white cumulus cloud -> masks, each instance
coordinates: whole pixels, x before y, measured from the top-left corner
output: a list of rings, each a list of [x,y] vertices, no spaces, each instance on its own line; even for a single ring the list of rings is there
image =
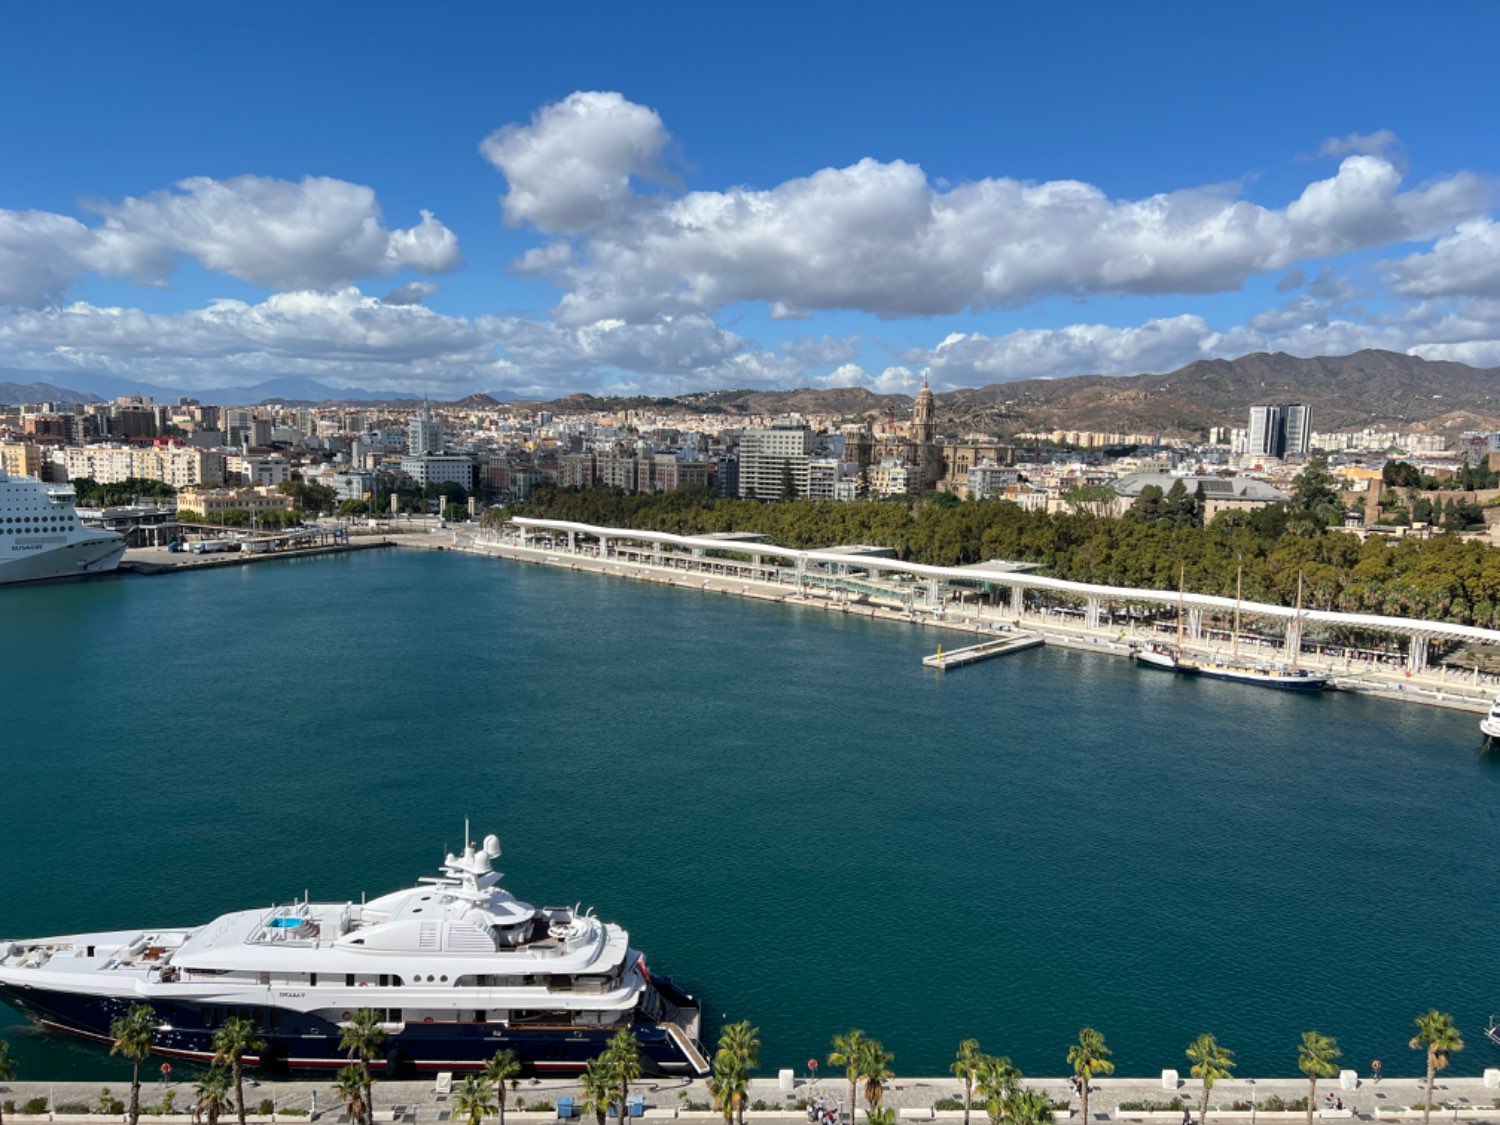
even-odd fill
[[[488,136],[480,145],[482,155],[507,177],[508,189],[502,200],[505,221],[514,224],[528,223],[543,231],[568,232],[585,229],[616,214],[632,197],[631,177],[662,181],[671,179],[662,162],[662,152],[670,139],[658,115],[651,109],[630,102],[617,92],[578,92],[537,112],[528,125],[506,125]]]
[[[271,289],[334,288],[361,277],[387,275],[408,267],[422,273],[442,273],[457,267],[461,261],[457,237],[429,211],[410,229],[386,228],[372,188],[326,177],[306,177],[296,182],[249,175],[222,180],[196,176],[179,182],[173,189],[113,202],[93,201],[85,206],[103,219],[96,227],[50,212],[0,210],[0,304],[35,305],[56,301],[86,272],[126,278],[145,284],[165,284],[181,254],[209,268]]]
[[[519,259],[518,270],[550,279],[565,290],[555,314],[567,323],[584,324],[611,318],[643,321],[663,312],[712,312],[738,301],[763,301],[777,320],[829,309],[853,309],[893,318],[1022,305],[1048,295],[1204,293],[1236,289],[1253,275],[1306,260],[1399,241],[1435,237],[1484,211],[1493,197],[1489,181],[1463,172],[1410,188],[1391,159],[1365,152],[1348,154],[1331,177],[1311,183],[1284,208],[1268,207],[1242,199],[1234,186],[1190,187],[1141,199],[1113,199],[1095,185],[1076,181],[1031,182],[995,177],[949,186],[910,162],[866,159],[761,189],[742,187],[667,195],[635,191],[632,179],[656,175],[669,136],[655,112],[615,94],[581,93],[540,111],[529,126],[508,126],[486,141],[485,152],[510,181],[504,204],[507,220],[563,236]]]

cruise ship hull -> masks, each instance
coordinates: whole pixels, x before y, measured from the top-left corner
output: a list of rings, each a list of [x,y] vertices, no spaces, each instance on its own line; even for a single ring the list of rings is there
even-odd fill
[[[622,1027],[628,1027],[639,1041],[643,1066],[649,1074],[694,1074],[700,1071],[678,1041],[688,1030],[642,1018],[605,1027],[542,1026],[430,1021],[401,1024],[382,1044],[383,1055],[371,1065],[389,1075],[424,1070],[479,1069],[500,1050],[512,1050],[526,1068],[541,1074],[579,1072]],[[348,1053],[339,1048],[341,1029],[337,1023],[314,1014],[282,1008],[149,1001],[160,1023],[154,1037],[153,1053],[169,1057],[207,1062],[214,1056],[213,1035],[225,1013],[250,1019],[267,1047],[246,1063],[274,1070],[335,1070],[349,1063]],[[109,1023],[143,998],[104,997],[0,983],[0,997],[45,1028],[105,1044],[110,1044]],[[665,1002],[686,1009],[697,1019],[696,1002],[663,978],[656,978],[652,985]]]
[[[125,540],[115,532],[99,532],[32,553],[16,553],[0,556],[0,585],[63,579],[110,572],[116,569],[125,551]]]

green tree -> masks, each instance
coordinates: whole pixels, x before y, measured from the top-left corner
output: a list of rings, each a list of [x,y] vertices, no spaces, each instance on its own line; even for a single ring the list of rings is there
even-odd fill
[[[707,1085],[716,1110],[721,1113],[727,1125],[743,1120],[744,1104],[748,1094],[749,1074],[742,1057],[721,1051],[716,1053],[712,1061],[712,1075]]]
[[[1309,1092],[1307,1100],[1307,1124],[1312,1124],[1318,1077],[1332,1077],[1338,1070],[1336,1060],[1342,1055],[1335,1039],[1315,1031],[1302,1032],[1298,1053],[1298,1067],[1309,1079]]]
[[[0,1039],[0,1081],[7,1082],[14,1081],[17,1070],[15,1060],[9,1055],[9,1042]],[[0,1125],[3,1125],[3,1107],[0,1107]]]
[[[354,1011],[348,1021],[341,1024],[340,1050],[345,1051],[351,1062],[357,1065],[362,1078],[364,1090],[364,1101],[368,1111],[373,1115],[373,1081],[370,1064],[380,1051],[387,1034],[379,1027],[379,1018],[373,1010],[367,1008]]]
[[[1233,1052],[1219,1044],[1212,1034],[1202,1033],[1187,1047],[1186,1056],[1193,1063],[1190,1074],[1202,1081],[1202,1093],[1200,1105],[1199,1125],[1207,1125],[1208,1099],[1213,1086],[1217,1081],[1231,1077],[1234,1067]]]
[[[964,1094],[964,1125],[970,1125],[973,1090],[979,1064],[984,1056],[977,1039],[969,1038],[960,1042],[954,1060],[950,1065],[950,1072],[962,1083]]]
[[[140,1065],[151,1053],[155,1026],[153,1009],[148,1005],[132,1005],[124,1016],[114,1018],[110,1024],[111,1054],[119,1054],[132,1061],[132,1081],[128,1115],[129,1125],[138,1125],[140,1110],[139,1106],[140,1084]]]
[[[1022,1088],[1016,1091],[1009,1101],[1007,1108],[1007,1117],[1011,1125],[1046,1125],[1053,1121],[1053,1111],[1050,1097],[1043,1090]]]
[[[605,1052],[610,1058],[610,1068],[618,1086],[620,1115],[623,1121],[625,1115],[630,1083],[639,1079],[642,1073],[642,1067],[638,1040],[629,1029],[621,1029],[611,1038]]]
[[[1317,533],[1328,527],[1343,522],[1344,511],[1336,486],[1336,480],[1329,471],[1325,460],[1315,458],[1310,461],[1294,481],[1290,509],[1290,522],[1294,529],[1304,533]]]
[[[1421,474],[1415,467],[1406,461],[1398,460],[1388,460],[1382,468],[1382,481],[1386,487],[1413,488],[1421,487]]]
[[[259,1051],[265,1046],[265,1041],[255,1035],[251,1021],[233,1016],[224,1022],[215,1033],[213,1039],[215,1063],[228,1066],[231,1070],[236,1098],[236,1112],[239,1125],[245,1125],[245,1110],[243,1084],[243,1059],[246,1054]]]
[[[831,1050],[827,1060],[829,1067],[842,1067],[849,1087],[848,1107],[852,1123],[856,1112],[856,1087],[861,1075],[861,1054],[866,1037],[861,1029],[852,1029],[847,1032],[833,1037]]]
[[[733,1059],[738,1067],[738,1071],[731,1067],[725,1071],[726,1077],[738,1072],[742,1072],[748,1084],[749,1075],[759,1066],[760,1041],[757,1029],[746,1020],[726,1025],[721,1032],[715,1058],[716,1063],[721,1058]],[[744,1101],[743,1096],[738,1103],[738,1119],[743,1125]]]
[[[1447,1066],[1453,1054],[1465,1048],[1463,1041],[1451,1015],[1432,1009],[1425,1014],[1414,1018],[1419,1033],[1410,1040],[1409,1046],[1413,1049],[1426,1051],[1426,1079],[1423,1112],[1424,1125],[1428,1125],[1436,1073]]]
[[[230,1072],[220,1064],[214,1064],[201,1075],[194,1088],[195,1096],[195,1112],[206,1114],[208,1125],[218,1125],[220,1115],[230,1106],[230,1092],[233,1082]]]
[[[1108,485],[1094,484],[1075,487],[1064,495],[1063,499],[1073,511],[1096,517],[1103,517],[1110,514],[1117,498],[1115,490]]]
[[[508,1087],[521,1073],[523,1066],[513,1050],[508,1049],[497,1052],[485,1065],[484,1072],[485,1079],[493,1084],[499,1116],[499,1125],[505,1125]]]
[[[597,1125],[605,1125],[606,1116],[616,1094],[616,1078],[612,1068],[612,1059],[606,1052],[587,1061],[581,1083],[585,1106],[595,1114]]]
[[[976,1087],[985,1100],[985,1109],[991,1125],[996,1125],[1007,1116],[1009,1105],[1019,1091],[1021,1073],[1006,1056],[985,1056],[980,1059],[976,1075]]]
[[[1095,1029],[1086,1027],[1079,1031],[1077,1042],[1068,1048],[1066,1060],[1078,1079],[1081,1092],[1081,1120],[1086,1123],[1090,1120],[1088,1111],[1091,1079],[1096,1075],[1109,1075],[1114,1073],[1115,1067],[1111,1059],[1112,1051],[1107,1047],[1103,1034]]]
[[[482,1075],[473,1075],[464,1079],[454,1093],[454,1107],[467,1121],[468,1125],[480,1125],[484,1117],[497,1111],[497,1107],[493,1099],[493,1089],[489,1080]]]
[[[859,1078],[863,1086],[863,1093],[868,1109],[873,1109],[881,1103],[884,1093],[884,1080],[892,1076],[891,1064],[894,1060],[894,1054],[885,1050],[880,1041],[867,1037],[862,1043],[858,1055]]]
[[[365,1088],[364,1075],[358,1066],[351,1064],[340,1069],[337,1074],[334,1087],[336,1095],[348,1114],[353,1125],[359,1125],[366,1120]]]

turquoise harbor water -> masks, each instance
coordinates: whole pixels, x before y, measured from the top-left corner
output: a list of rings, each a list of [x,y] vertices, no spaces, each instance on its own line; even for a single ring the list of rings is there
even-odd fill
[[[1238,1053],[1243,1074],[1291,1073],[1301,1030],[1338,1035],[1351,1065],[1417,1074],[1410,1018],[1431,1005],[1453,1011],[1469,1045],[1455,1071],[1500,1064],[1481,1029],[1500,999],[1494,947],[1500,914],[1495,882],[1500,766],[1479,757],[1476,717],[1333,694],[1308,699],[1145,672],[1111,658],[1041,649],[940,676],[919,666],[939,635],[822,612],[450,554],[387,551],[182,575],[1,591],[0,936],[206,920],[221,912],[301,895],[341,899],[393,889],[432,872],[464,820],[502,835],[507,886],[535,903],[581,902],[626,925],[653,965],[703,994],[712,1019],[748,1017],[762,1029],[767,1070],[825,1055],[831,1034],[854,1025],[886,1040],[903,1074],[944,1071],[958,1039],[972,1035],[1032,1073],[1061,1073],[1065,1046],[1085,1022],[1103,1029],[1125,1074],[1177,1066],[1192,1035],[1210,1029]],[[23,1029],[15,1012],[0,1011],[24,1078],[116,1076],[118,1059]]]

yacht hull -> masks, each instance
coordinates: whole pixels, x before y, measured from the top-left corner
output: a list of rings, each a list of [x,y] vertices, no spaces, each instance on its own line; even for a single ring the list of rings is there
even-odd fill
[[[602,1027],[536,1026],[457,1022],[407,1023],[384,1041],[382,1057],[372,1061],[373,1068],[392,1074],[422,1070],[479,1069],[499,1051],[510,1049],[528,1070],[540,1073],[577,1072],[603,1051],[611,1037],[627,1025],[639,1042],[643,1065],[648,1073],[697,1073],[697,1069],[664,1024],[638,1018],[629,1023]],[[246,1063],[274,1070],[335,1070],[349,1063],[348,1053],[339,1049],[341,1029],[337,1023],[314,1014],[282,1008],[241,1006],[237,1008],[157,1001],[151,1004],[160,1023],[154,1037],[153,1053],[167,1057],[207,1062],[214,1056],[213,1036],[219,1024],[213,1017],[238,1014],[251,1020],[267,1047]],[[105,997],[3,983],[0,997],[48,1030],[67,1033],[102,1044],[111,1044],[110,1022],[142,999],[136,997]],[[697,1006],[667,980],[657,977],[653,986],[670,1001]]]
[[[75,541],[61,544],[30,554],[15,553],[0,559],[0,585],[55,580],[109,572],[116,569],[125,551],[125,540],[115,532],[99,532],[91,535],[81,536]]]

